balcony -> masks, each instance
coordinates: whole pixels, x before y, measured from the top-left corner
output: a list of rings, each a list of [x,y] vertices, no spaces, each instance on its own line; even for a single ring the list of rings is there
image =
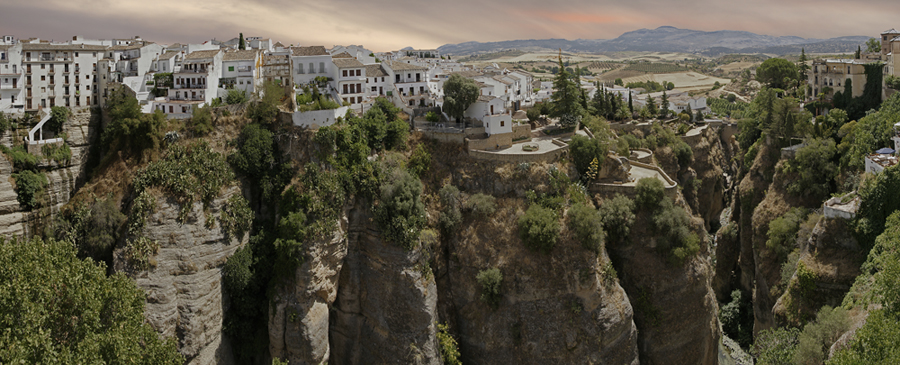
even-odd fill
[[[17,76],[21,75],[21,72],[19,71],[13,71],[11,72],[0,72],[0,76]]]
[[[80,74],[80,70],[79,68],[75,68],[74,73],[75,75],[79,75]]]
[[[19,85],[7,84],[2,84],[1,86],[0,84],[0,89],[5,90],[12,90],[21,89],[21,86]]]
[[[52,68],[50,68],[48,72],[48,75],[53,75],[55,74],[55,70]]]

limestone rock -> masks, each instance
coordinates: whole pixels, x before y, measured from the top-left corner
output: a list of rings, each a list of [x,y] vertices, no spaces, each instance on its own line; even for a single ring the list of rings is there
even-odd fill
[[[348,251],[340,276],[337,298],[331,310],[329,334],[331,339],[331,363],[342,364],[441,364],[436,334],[438,292],[434,281],[424,269],[423,251],[421,247],[408,251],[384,240],[377,229],[367,208],[357,207],[349,213]]]
[[[156,209],[148,218],[142,235],[159,243],[159,250],[155,258],[155,266],[147,271],[132,272],[125,261],[123,247],[117,248],[114,254],[116,271],[126,271],[133,276],[138,286],[147,293],[145,316],[150,325],[163,335],[176,337],[179,350],[189,364],[225,364],[234,363],[230,348],[223,340],[222,330],[223,320],[223,302],[222,269],[228,258],[247,243],[248,235],[240,238],[227,235],[221,227],[219,220],[215,219],[212,227],[207,227],[203,204],[198,201],[194,204],[184,224],[178,220],[181,205],[169,198],[157,198]],[[232,188],[210,203],[206,213],[213,217],[217,217],[229,197],[240,192],[237,188]]]
[[[522,207],[513,199],[506,199],[498,205],[498,210],[490,219],[470,219],[462,226],[445,253],[437,257],[435,271],[438,283],[442,322],[447,322],[458,339],[464,363],[489,364],[509,363],[520,364],[574,363],[639,364],[637,341],[638,333],[632,318],[632,307],[624,291],[615,279],[605,281],[601,269],[610,261],[603,250],[599,256],[571,239],[561,239],[549,255],[528,250],[515,233],[517,213]],[[500,302],[495,310],[480,300],[481,288],[476,279],[479,272],[492,267],[499,268],[503,276]]]
[[[292,280],[278,288],[269,315],[269,352],[272,357],[288,361],[292,364],[318,364],[327,363],[330,355],[329,334],[329,307],[335,301],[338,291],[338,281],[347,251],[347,241],[345,232],[347,228],[347,219],[345,215],[341,220],[336,231],[329,239],[318,240],[304,247],[304,263],[298,267]]]

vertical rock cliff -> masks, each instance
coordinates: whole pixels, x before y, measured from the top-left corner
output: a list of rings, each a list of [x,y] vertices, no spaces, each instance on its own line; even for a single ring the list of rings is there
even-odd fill
[[[115,253],[115,266],[118,271],[127,271],[147,294],[145,316],[148,322],[164,336],[174,336],[177,340],[178,348],[188,364],[227,364],[234,363],[230,348],[222,334],[223,310],[222,268],[229,257],[247,242],[247,237],[234,237],[226,233],[218,219],[208,223],[206,217],[217,217],[230,196],[241,193],[237,188],[231,188],[210,203],[206,210],[201,202],[195,202],[184,224],[178,219],[181,206],[170,198],[160,197],[156,199],[156,208],[147,218],[143,233],[145,237],[158,243],[159,249],[151,262],[152,267],[145,271],[136,271],[130,268],[125,258],[124,248],[118,248]]]

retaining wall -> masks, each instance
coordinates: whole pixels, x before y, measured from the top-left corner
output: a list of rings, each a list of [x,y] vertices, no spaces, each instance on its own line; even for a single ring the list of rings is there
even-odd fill
[[[292,123],[296,126],[307,128],[315,128],[332,125],[336,122],[338,117],[343,117],[350,108],[346,106],[344,106],[336,109],[300,112],[294,112],[291,116]]]
[[[528,138],[525,141],[530,140],[531,136],[531,126],[527,124],[522,125],[514,125],[512,129],[512,139],[515,140],[524,138]]]
[[[501,162],[516,163],[520,163],[524,162],[531,163],[537,163],[541,162],[550,163],[557,161],[568,152],[568,147],[558,149],[542,153],[537,152],[529,154],[501,154],[489,152],[473,150],[469,150],[469,156],[481,160],[489,160]]]
[[[465,138],[468,150],[494,150],[512,146],[513,133],[504,133],[489,136],[489,137],[482,139],[475,139]]]
[[[466,144],[466,139],[464,134],[460,133],[446,133],[431,131],[419,131],[424,137],[432,139],[443,142],[446,142],[462,144]]]

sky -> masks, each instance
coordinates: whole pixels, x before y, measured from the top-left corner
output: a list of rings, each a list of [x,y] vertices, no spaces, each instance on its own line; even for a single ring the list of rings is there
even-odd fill
[[[831,0],[759,0],[739,2],[716,0],[691,0],[673,1],[651,0],[453,0],[449,1],[419,0],[157,0],[149,1],[109,0],[0,0],[0,35],[12,35],[21,39],[35,37],[60,41],[79,35],[90,39],[127,38],[137,36],[159,43],[200,43],[209,39],[228,40],[242,32],[245,37],[261,36],[290,45],[362,45],[373,51],[389,51],[409,47],[428,49],[451,43],[556,38],[610,39],[632,30],[669,26],[706,31],[725,30],[740,30],[769,35],[826,38],[845,36],[877,36],[884,30],[900,27],[900,0],[835,1]]]

